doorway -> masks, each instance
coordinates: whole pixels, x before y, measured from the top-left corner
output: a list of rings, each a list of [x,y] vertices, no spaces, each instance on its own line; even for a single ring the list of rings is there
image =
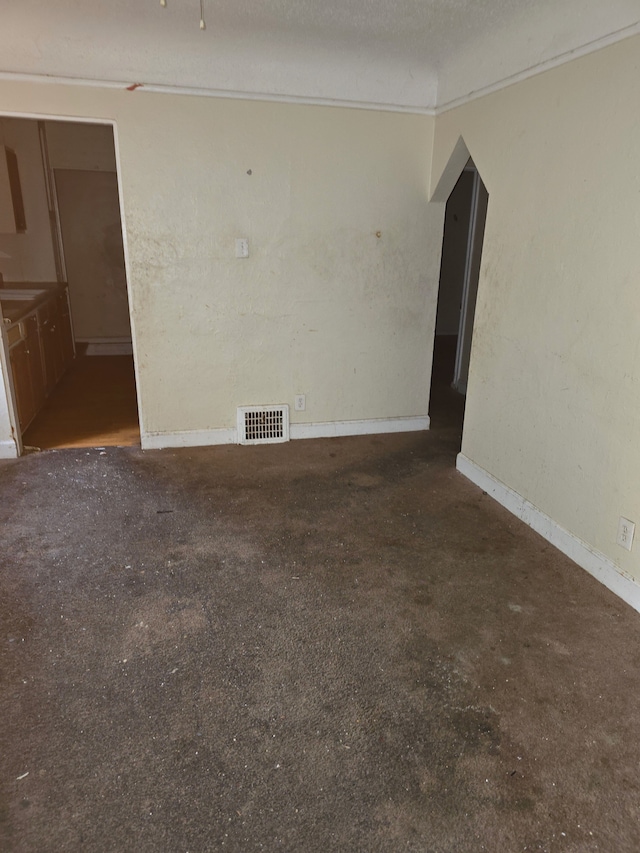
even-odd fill
[[[473,161],[469,159],[458,179],[446,203],[442,253],[434,343],[430,400],[430,415],[433,426],[445,426],[458,429],[461,437],[470,360],[473,328],[488,199],[488,194]]]
[[[29,383],[29,370],[17,379],[13,375],[14,401],[24,449],[37,449],[140,444],[140,435],[114,135],[113,125],[24,118],[0,118],[1,141],[16,152],[28,226],[21,242],[12,235],[0,233],[0,295],[8,289],[50,290],[70,314],[72,356],[26,416],[19,411],[17,387]],[[40,296],[29,316],[35,347],[43,356],[32,372],[47,372],[46,345],[56,319],[46,313]],[[13,330],[12,342],[19,338],[17,321]]]

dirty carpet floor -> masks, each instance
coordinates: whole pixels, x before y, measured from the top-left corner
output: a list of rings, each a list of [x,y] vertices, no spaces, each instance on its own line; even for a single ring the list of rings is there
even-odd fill
[[[243,851],[474,853],[478,851],[637,851],[640,847],[640,617],[454,471],[455,432],[435,429],[431,433],[296,442],[279,446],[142,452],[135,447],[47,452],[0,464],[0,509],[3,539],[0,585],[0,774],[0,850],[22,851]]]

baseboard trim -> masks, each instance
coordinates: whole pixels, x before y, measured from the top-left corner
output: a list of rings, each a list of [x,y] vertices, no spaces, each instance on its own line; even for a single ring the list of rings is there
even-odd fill
[[[430,421],[429,416],[418,416],[416,417],[403,417],[388,419],[374,419],[294,424],[290,424],[290,439],[300,439],[338,437],[402,432],[423,431],[429,429]]]
[[[87,348],[85,354],[89,356],[116,355],[132,355],[133,352],[131,339],[126,338],[100,338],[96,339],[77,339],[76,343],[86,344]]]
[[[147,433],[141,435],[141,446],[143,450],[188,447],[195,447],[232,444],[237,443],[237,429],[215,429],[186,431]]]
[[[594,577],[634,609],[640,613],[640,585],[624,574],[612,560],[564,528],[526,499],[465,456],[461,453],[457,456],[456,465],[458,471],[486,492],[510,512],[537,532],[545,539]]]
[[[0,459],[13,459],[18,457],[18,453],[17,449],[16,442],[10,439],[8,440],[0,441]]]
[[[290,436],[292,440],[418,431],[429,430],[429,416],[388,419],[355,420],[349,421],[300,424],[290,424]],[[168,432],[146,432],[141,435],[141,446],[143,450],[184,447],[211,446],[237,443],[237,428],[217,429]]]

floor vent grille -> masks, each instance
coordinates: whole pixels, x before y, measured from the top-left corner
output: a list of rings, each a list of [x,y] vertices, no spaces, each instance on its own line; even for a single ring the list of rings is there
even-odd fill
[[[239,407],[237,411],[238,440],[239,444],[265,444],[289,441],[289,408],[287,404],[278,406],[261,406]]]

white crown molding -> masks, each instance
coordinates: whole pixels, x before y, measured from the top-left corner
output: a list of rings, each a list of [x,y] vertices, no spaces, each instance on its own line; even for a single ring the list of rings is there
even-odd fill
[[[491,94],[565,64],[575,59],[586,56],[599,50],[634,36],[640,34],[640,20],[634,24],[559,55],[551,59],[537,64],[465,95],[437,105],[434,111],[437,116],[485,96]]]
[[[487,493],[510,512],[541,535],[547,541],[585,570],[635,610],[640,612],[640,585],[623,573],[619,567],[609,558],[567,530],[522,496],[494,477],[467,457],[460,453],[457,457],[456,466],[458,471]]]
[[[139,92],[173,95],[183,95],[223,99],[263,101],[269,102],[355,109],[414,114],[434,116],[436,112],[435,107],[369,102],[306,96],[302,96],[209,88],[174,86],[158,84],[121,81],[111,81],[89,78],[61,77],[45,75],[16,73],[12,72],[0,72],[0,81],[76,86],[117,90],[130,90],[132,94]]]
[[[533,65],[525,69],[445,102],[431,106],[317,97],[237,90],[158,84],[133,81],[115,81],[92,78],[82,78],[11,72],[0,72],[0,81],[28,83],[41,83],[122,90],[133,89],[153,93],[242,100],[249,100],[404,113],[432,116],[437,116],[493,93],[636,35],[640,34],[640,21],[560,54],[550,59]]]

